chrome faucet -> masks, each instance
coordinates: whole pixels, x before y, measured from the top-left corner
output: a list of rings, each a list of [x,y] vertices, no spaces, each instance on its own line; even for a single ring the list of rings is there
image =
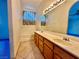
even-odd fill
[[[67,41],[71,41],[70,40],[68,37],[64,37],[63,40]]]

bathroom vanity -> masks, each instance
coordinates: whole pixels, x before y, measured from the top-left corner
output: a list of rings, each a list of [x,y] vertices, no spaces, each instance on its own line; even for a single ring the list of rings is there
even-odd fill
[[[52,34],[49,34],[45,32],[41,32],[41,31],[36,31],[34,35],[34,41],[37,47],[38,47],[42,55],[44,56],[45,59],[79,59],[79,51],[78,51],[79,50],[79,45],[77,43],[75,44],[75,43],[68,42],[67,41],[66,42],[64,40],[61,40],[63,38],[59,36],[56,36]],[[77,45],[76,44],[77,44]]]

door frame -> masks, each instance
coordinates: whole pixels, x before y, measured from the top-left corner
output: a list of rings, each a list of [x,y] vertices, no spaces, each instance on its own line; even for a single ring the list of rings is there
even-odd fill
[[[7,0],[7,5],[8,3],[7,7],[8,5],[8,20],[9,32],[9,36],[10,48],[10,59],[14,59],[14,46],[13,42],[14,44],[13,39],[13,30],[12,17],[12,0]]]

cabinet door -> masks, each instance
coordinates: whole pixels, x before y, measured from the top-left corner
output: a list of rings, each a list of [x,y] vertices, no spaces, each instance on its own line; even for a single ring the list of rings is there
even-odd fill
[[[62,59],[60,56],[55,53],[54,54],[54,59]]]
[[[53,59],[53,52],[45,43],[44,45],[44,55],[45,59]]]
[[[38,39],[38,35],[39,34],[35,33],[34,38],[35,43],[38,48],[38,41],[39,37]]]
[[[40,38],[39,40],[39,48],[42,54],[43,54],[43,42]]]
[[[61,59],[76,59],[71,55],[69,53],[65,52],[66,51],[57,46],[54,46],[54,56],[55,56],[55,58],[59,58],[60,59],[61,58]],[[57,57],[60,56],[60,57]],[[57,54],[57,55],[56,55]],[[58,56],[57,55],[58,55]]]
[[[39,46],[39,35],[37,33],[36,38],[36,44],[38,48]]]

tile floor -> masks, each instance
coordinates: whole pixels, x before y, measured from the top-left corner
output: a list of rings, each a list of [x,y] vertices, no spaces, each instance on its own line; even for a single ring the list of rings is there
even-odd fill
[[[36,46],[33,40],[33,34],[35,30],[35,26],[23,26],[21,30],[20,41],[20,46],[17,54],[16,59],[44,59],[39,50]]]
[[[29,41],[21,42],[21,44],[17,54],[16,59],[44,59],[39,50],[36,46],[32,40]]]

